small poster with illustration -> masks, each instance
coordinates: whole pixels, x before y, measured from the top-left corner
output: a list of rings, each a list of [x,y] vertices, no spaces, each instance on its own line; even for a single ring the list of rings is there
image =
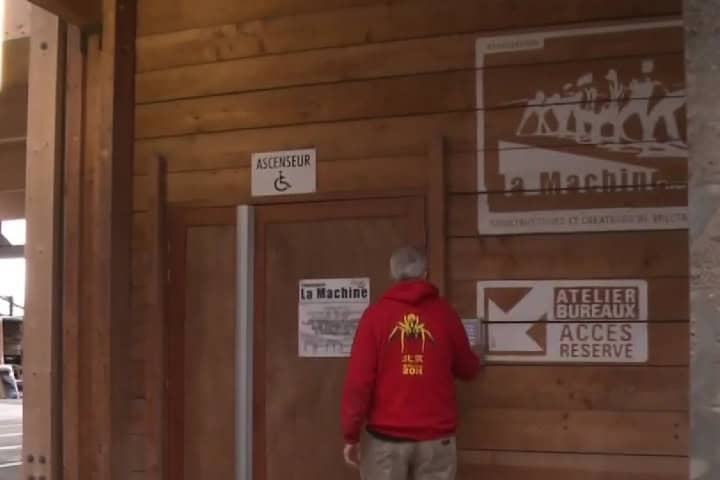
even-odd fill
[[[361,317],[370,303],[370,278],[339,278],[337,279],[304,279],[299,282],[298,333],[298,353],[300,358],[336,358],[349,357],[356,330]]]

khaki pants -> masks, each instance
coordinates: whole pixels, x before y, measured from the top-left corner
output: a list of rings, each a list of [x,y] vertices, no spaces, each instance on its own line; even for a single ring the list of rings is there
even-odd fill
[[[361,463],[360,467],[362,480],[455,480],[457,465],[456,443],[454,438],[433,441],[409,443],[387,442],[368,435],[363,444],[361,451]]]

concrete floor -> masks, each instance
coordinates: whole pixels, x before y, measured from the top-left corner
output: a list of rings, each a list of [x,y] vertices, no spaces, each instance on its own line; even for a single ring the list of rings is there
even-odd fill
[[[22,451],[21,452],[22,440],[22,402],[18,400],[0,400],[0,480],[21,480],[21,468],[20,464]]]

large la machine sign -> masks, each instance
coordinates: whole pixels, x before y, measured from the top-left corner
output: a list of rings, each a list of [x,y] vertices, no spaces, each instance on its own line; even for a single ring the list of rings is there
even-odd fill
[[[644,280],[584,280],[562,281],[497,281],[479,282],[477,286],[478,316],[486,329],[487,361],[506,362],[591,363],[644,363],[648,361],[648,343],[647,322],[648,312],[647,285]]]
[[[685,130],[685,97],[682,56],[665,54],[623,59],[580,59],[558,58],[561,52],[576,51],[578,44],[586,45],[585,51],[600,50],[608,45],[624,44],[629,40],[649,43],[665,35],[676,35],[681,26],[676,21],[510,36],[481,38],[476,41],[478,188],[478,230],[481,235],[593,231],[665,230],[687,228],[687,148]]]

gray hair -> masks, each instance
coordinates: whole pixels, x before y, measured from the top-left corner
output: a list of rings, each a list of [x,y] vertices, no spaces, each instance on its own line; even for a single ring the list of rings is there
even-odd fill
[[[427,270],[427,261],[425,255],[420,249],[410,246],[406,246],[396,249],[393,253],[390,260],[390,269],[392,278],[396,281],[411,280],[423,278]]]

